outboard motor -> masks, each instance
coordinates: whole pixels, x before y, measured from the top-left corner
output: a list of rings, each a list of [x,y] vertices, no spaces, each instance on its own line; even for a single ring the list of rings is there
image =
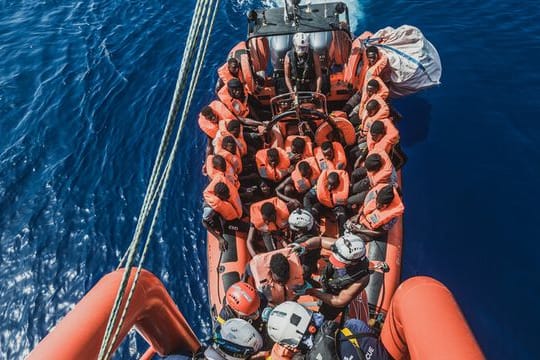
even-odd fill
[[[282,93],[287,92],[287,88],[285,84],[284,75],[284,60],[287,53],[292,46],[292,39],[291,35],[278,35],[269,37],[269,44],[271,59],[273,70],[273,74],[274,84],[276,89],[276,93]]]

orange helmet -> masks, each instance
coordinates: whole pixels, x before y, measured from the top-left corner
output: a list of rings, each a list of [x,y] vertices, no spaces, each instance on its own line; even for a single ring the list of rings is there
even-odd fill
[[[257,292],[250,284],[243,282],[237,282],[229,287],[226,293],[226,302],[239,316],[252,317],[257,317],[260,305],[260,298]]]

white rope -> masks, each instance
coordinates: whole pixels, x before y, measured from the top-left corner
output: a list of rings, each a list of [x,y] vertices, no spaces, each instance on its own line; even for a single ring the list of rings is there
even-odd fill
[[[170,156],[165,169],[166,175],[159,177],[159,170],[162,166],[172,130],[177,116],[181,99],[188,75],[188,71],[192,64],[194,50],[201,28],[202,17],[201,12],[210,10],[209,0],[198,0],[185,48],[173,98],[167,122],[145,197],[133,239],[127,251],[126,271],[123,276],[107,326],[98,359],[108,359],[122,323],[120,322],[115,332],[114,340],[110,342],[113,325],[116,321],[119,309],[128,281],[135,255],[136,249],[140,240],[144,225],[159,192],[158,208],[156,210],[143,255],[145,255],[148,245],[148,240],[153,230],[164,192],[166,183],[176,148],[176,139],[174,149]],[[135,280],[137,279],[142,265],[141,261]],[[137,281],[133,281],[132,286],[133,291]],[[184,104],[183,116],[187,112]],[[127,302],[123,314],[124,316],[128,305]],[[195,84],[192,79],[190,85]],[[126,257],[124,255],[121,264]],[[207,18],[205,25],[209,22]],[[190,88],[190,93],[194,92]]]
[[[154,228],[155,228],[170,175],[180,141],[180,136],[187,118],[193,97],[203,64],[215,18],[219,4],[219,0],[216,1],[213,8],[209,3],[201,37],[203,39],[197,52],[195,65],[194,66],[193,75],[188,88],[188,93],[186,97],[179,127],[177,131],[172,151],[165,168],[164,174],[161,177],[157,187],[160,191],[149,232],[148,232],[143,250],[135,276],[134,280],[131,286],[129,294],[122,312],[121,317],[106,355],[109,355],[118,336],[123,323],[140,274],[150,243]]]

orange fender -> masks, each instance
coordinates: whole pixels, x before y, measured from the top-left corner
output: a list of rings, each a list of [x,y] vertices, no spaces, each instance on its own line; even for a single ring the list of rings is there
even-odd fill
[[[54,359],[60,360],[81,359],[97,359],[110,313],[125,269],[121,269],[104,276],[91,290],[36,347],[27,358],[31,360]],[[113,352],[118,347],[131,328],[135,326],[137,330],[155,350],[162,355],[180,352],[196,352],[201,346],[196,336],[159,279],[148,271],[142,270],[122,327],[113,348]],[[136,270],[132,269],[128,284],[128,290],[132,283]],[[124,297],[124,304],[127,297],[127,291]]]
[[[394,359],[449,359],[472,360],[485,358],[475,338],[451,292],[441,283],[430,277],[421,276],[409,279],[402,283],[396,291],[393,298],[388,315],[382,328],[381,339],[385,347]]]
[[[354,127],[345,117],[336,117],[332,119],[335,122],[336,126],[343,135],[346,145],[352,145],[356,143],[356,136],[355,132]],[[320,146],[324,141],[329,141],[328,136],[333,130],[332,126],[326,122],[320,125],[315,134],[315,140],[316,144]],[[334,139],[334,141],[339,141],[339,139]]]

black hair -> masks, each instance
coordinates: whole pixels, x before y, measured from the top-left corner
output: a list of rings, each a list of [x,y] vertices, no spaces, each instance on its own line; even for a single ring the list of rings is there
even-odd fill
[[[391,185],[387,185],[381,189],[377,194],[376,202],[382,205],[387,205],[391,203],[393,201],[394,197],[393,186]]]
[[[311,167],[307,161],[300,161],[298,164],[298,169],[301,174],[305,174],[306,173],[310,170],[311,170]]]
[[[217,196],[218,194],[218,197],[222,197],[227,198],[230,196],[230,191],[228,187],[225,183],[221,182],[218,182],[214,187],[214,191]]]
[[[214,155],[212,159],[212,166],[216,169],[223,171],[225,171],[226,167],[226,160],[220,155]]]
[[[230,58],[227,60],[227,64],[229,65],[233,63],[237,63],[235,64],[239,65],[239,61],[236,58],[232,57],[234,58]]]
[[[305,149],[306,143],[306,142],[303,138],[299,137],[297,137],[293,139],[292,143],[292,147],[301,149]]]
[[[213,110],[210,106],[206,106],[202,108],[201,113],[204,117],[208,117],[212,115],[216,116]]]
[[[368,102],[366,105],[366,110],[370,111],[374,110],[376,111],[380,109],[380,105],[378,101],[375,99],[373,99],[369,101]]]
[[[378,54],[378,50],[376,46],[370,46],[366,48],[366,54],[371,53],[373,53]]]
[[[334,184],[338,184],[340,183],[340,179],[338,173],[336,172],[330,172],[328,175],[328,181],[334,183]]]
[[[321,144],[321,149],[325,151],[331,148],[332,148],[332,143],[330,141],[326,141]]]
[[[242,88],[242,84],[239,79],[235,78],[231,78],[227,83],[227,87],[230,88]]]
[[[378,81],[374,79],[372,79],[368,81],[367,86],[373,87],[377,89],[375,90],[379,90],[380,86]]]
[[[370,172],[377,171],[382,168],[382,159],[380,155],[376,153],[367,156],[364,163],[365,168]]]
[[[229,135],[227,136],[225,136],[222,141],[222,145],[223,147],[227,145],[234,145],[234,150],[236,150],[236,141],[233,136]]]
[[[235,119],[232,120],[231,119],[227,125],[227,129],[228,131],[232,131],[239,128],[241,124],[239,120]]]
[[[289,263],[287,259],[284,255],[280,253],[276,253],[271,257],[270,262],[270,271],[280,279],[284,281],[288,281],[290,274],[290,268]]]
[[[370,128],[370,131],[371,135],[379,135],[385,134],[386,130],[383,122],[379,120],[377,120],[373,122]]]
[[[277,149],[275,148],[269,148],[267,151],[267,156],[273,158],[279,158],[279,154]]]
[[[269,218],[276,215],[276,210],[274,205],[270,202],[265,202],[261,207],[261,213],[265,218]]]

